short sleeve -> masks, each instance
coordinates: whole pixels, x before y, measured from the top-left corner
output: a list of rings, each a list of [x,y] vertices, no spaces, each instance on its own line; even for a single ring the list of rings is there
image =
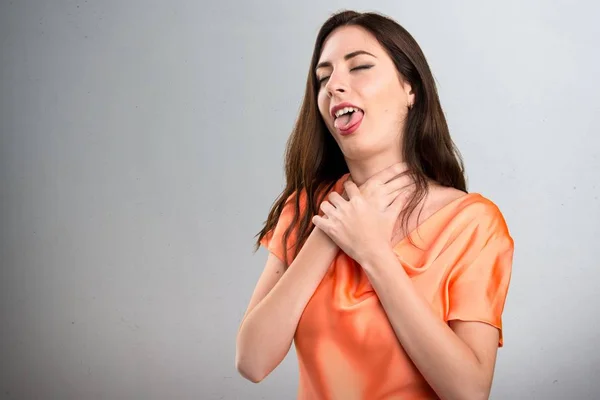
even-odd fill
[[[461,268],[448,289],[449,308],[447,320],[477,321],[487,323],[499,329],[500,333],[499,347],[503,347],[502,316],[512,272],[512,265],[514,248],[513,241],[508,234],[492,236],[477,252],[473,259]]]
[[[291,263],[294,257],[294,247],[296,242],[297,234],[295,229],[291,232],[285,245],[282,242],[284,235],[289,226],[293,223],[295,207],[295,193],[288,197],[275,227],[270,231],[261,239],[259,243],[285,263],[285,259],[284,257],[287,251],[288,263]],[[300,195],[300,211],[304,213],[304,196]]]

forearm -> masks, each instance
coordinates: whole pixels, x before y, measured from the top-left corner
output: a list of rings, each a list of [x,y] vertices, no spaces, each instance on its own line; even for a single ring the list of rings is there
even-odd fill
[[[487,398],[489,391],[489,383],[474,352],[460,339],[448,325],[435,314],[429,304],[415,288],[412,282],[402,267],[393,250],[387,248],[363,262],[362,266],[378,296],[400,343],[430,385],[442,399],[478,399]]]
[[[300,252],[274,287],[249,313],[242,323],[238,335],[238,363],[252,381],[260,381],[272,371],[284,358],[289,350],[300,318],[308,302],[321,281],[339,250],[338,246],[325,234],[320,229],[315,228],[308,238]]]

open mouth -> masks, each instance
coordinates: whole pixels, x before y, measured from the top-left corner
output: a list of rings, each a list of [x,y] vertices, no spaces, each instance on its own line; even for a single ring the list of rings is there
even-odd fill
[[[346,107],[335,112],[334,127],[343,132],[347,131],[354,127],[355,125],[359,124],[364,116],[364,112],[362,109],[355,107]]]

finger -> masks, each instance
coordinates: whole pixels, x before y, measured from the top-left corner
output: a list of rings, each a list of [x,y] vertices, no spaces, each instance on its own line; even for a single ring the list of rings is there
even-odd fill
[[[398,175],[408,170],[407,164],[403,162],[397,163],[390,166],[377,173],[368,179],[367,181],[374,181],[383,184],[387,183]]]
[[[343,199],[347,201],[349,200],[348,195],[345,189],[342,194],[342,197],[345,198]]]
[[[401,190],[397,190],[385,195],[384,199],[384,203],[387,209],[388,208],[389,208],[391,204],[395,201],[397,197],[401,194]]]
[[[345,200],[349,200],[347,192],[345,188],[345,184],[348,182],[355,182],[351,179],[353,178],[349,175],[345,182],[344,183],[344,188],[343,195],[342,195]]]
[[[407,175],[401,174],[384,184],[384,192],[388,194],[399,192],[403,191],[410,192],[413,187],[414,189],[415,182]]]
[[[394,215],[398,215],[406,203],[406,196],[402,194],[400,194],[394,199],[388,208],[389,211]]]
[[[328,197],[330,202],[336,209],[344,205],[342,204],[346,202],[346,201],[339,193],[335,192],[331,192]]]
[[[324,201],[320,204],[320,208],[322,212],[323,210],[324,215],[328,216],[328,217],[334,214],[336,211],[335,207],[329,202],[328,201]]]
[[[360,190],[356,185],[354,182],[350,182],[346,181],[344,185],[349,198],[349,200],[351,200],[355,197],[359,196],[360,194]]]
[[[327,228],[327,225],[329,221],[326,218],[316,215],[314,217],[313,215],[312,221],[315,226],[325,232],[326,232]]]
[[[391,193],[385,197],[385,201],[387,202],[387,208],[389,208],[400,196],[402,204],[403,202],[402,207],[407,203],[410,196],[412,192],[402,189],[401,189]]]

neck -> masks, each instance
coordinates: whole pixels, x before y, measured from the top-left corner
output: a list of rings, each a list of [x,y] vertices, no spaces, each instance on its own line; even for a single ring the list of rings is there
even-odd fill
[[[399,154],[395,156],[385,157],[378,156],[362,160],[346,160],[350,174],[354,183],[359,187],[367,181],[371,177],[381,171],[395,164],[402,162],[403,160]]]

